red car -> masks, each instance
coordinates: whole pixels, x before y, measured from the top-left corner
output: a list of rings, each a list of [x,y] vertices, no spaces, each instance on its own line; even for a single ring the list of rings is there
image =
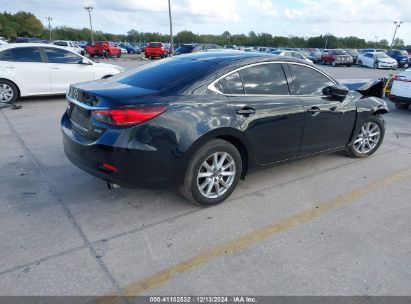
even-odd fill
[[[107,58],[110,57],[115,57],[119,58],[121,55],[121,48],[118,47],[114,44],[108,41],[98,41],[94,43],[95,44],[85,46],[85,49],[87,53],[92,58],[95,56],[103,56]]]
[[[332,66],[341,65],[347,65],[349,68],[353,63],[353,57],[343,50],[333,49],[323,53],[321,57],[322,64],[331,64]]]
[[[144,48],[145,56],[145,57],[150,59],[159,58],[163,58],[168,56],[168,51],[162,42],[151,42]]]

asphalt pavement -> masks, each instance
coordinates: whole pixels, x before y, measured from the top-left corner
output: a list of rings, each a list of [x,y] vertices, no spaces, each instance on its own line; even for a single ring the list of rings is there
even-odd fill
[[[373,156],[365,159],[351,159],[340,153],[318,156],[271,168],[248,175],[228,201],[215,207],[203,209],[187,202],[174,190],[117,189],[110,191],[103,182],[85,173],[70,163],[64,155],[59,121],[66,107],[65,97],[25,98],[18,103],[23,106],[21,110],[0,109],[0,295],[75,295],[79,296],[126,295],[131,299],[138,295],[398,295],[411,296],[411,133],[410,129],[411,111],[398,111],[389,103],[391,112],[385,116],[387,127],[384,143]],[[338,79],[372,79],[385,76],[391,72],[357,67],[324,67]],[[122,66],[133,67],[147,61],[121,61],[115,61]]]

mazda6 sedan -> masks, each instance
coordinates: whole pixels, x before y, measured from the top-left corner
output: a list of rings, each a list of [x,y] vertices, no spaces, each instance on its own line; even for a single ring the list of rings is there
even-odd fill
[[[218,204],[230,196],[241,179],[254,170],[286,161],[323,153],[344,150],[349,156],[361,158],[373,154],[383,142],[385,127],[381,115],[388,112],[385,102],[376,96],[374,88],[351,91],[318,68],[301,60],[267,54],[228,51],[214,53],[210,52],[183,55],[145,65],[106,79],[72,85],[67,95],[68,107],[61,120],[66,155],[76,165],[85,171],[112,184],[153,188],[174,186],[179,188],[182,195],[190,201],[203,206]]]

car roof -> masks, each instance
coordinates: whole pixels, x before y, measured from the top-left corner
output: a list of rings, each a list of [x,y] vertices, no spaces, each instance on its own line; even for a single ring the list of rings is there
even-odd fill
[[[236,51],[227,51],[223,52],[219,51],[220,52],[201,52],[189,54],[180,55],[179,58],[184,59],[199,60],[217,64],[226,63],[243,59],[261,59],[261,61],[284,61],[284,58],[288,61],[295,61],[297,62],[300,60],[291,60],[287,57],[279,58],[280,57],[271,54],[265,53],[250,52]]]

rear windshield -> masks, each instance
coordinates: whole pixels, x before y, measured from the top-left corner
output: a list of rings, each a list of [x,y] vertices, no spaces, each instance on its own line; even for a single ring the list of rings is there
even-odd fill
[[[68,43],[65,41],[56,41],[55,40],[54,45],[63,46],[68,46]]]
[[[149,45],[147,46],[152,47],[162,47],[162,43],[149,43]]]
[[[178,59],[175,58],[171,59],[167,59],[159,61],[155,63],[148,64],[125,72],[111,78],[121,83],[151,90],[158,91],[176,86],[191,81],[193,82],[207,74],[214,65],[203,61],[197,60]]]
[[[405,50],[401,50],[397,52],[401,55],[408,55],[408,52]]]
[[[332,50],[333,54],[338,55],[347,55],[347,52],[342,50],[333,50],[333,52]]]
[[[179,54],[190,53],[194,48],[194,46],[188,45],[183,45],[176,49],[176,52],[181,53]]]

